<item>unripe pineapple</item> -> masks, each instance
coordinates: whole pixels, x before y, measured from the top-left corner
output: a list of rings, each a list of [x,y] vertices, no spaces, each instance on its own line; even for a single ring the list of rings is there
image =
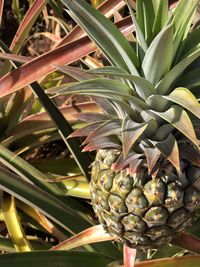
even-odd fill
[[[163,244],[168,243],[187,227],[191,225],[194,217],[195,211],[198,207],[200,203],[200,185],[194,182],[198,180],[195,176],[199,171],[199,169],[191,166],[185,162],[183,168],[183,172],[178,174],[173,166],[165,161],[160,163],[159,170],[157,174],[153,177],[149,174],[146,166],[142,164],[132,175],[127,167],[120,171],[112,171],[112,165],[117,159],[117,151],[113,150],[99,150],[92,168],[91,196],[94,210],[100,221],[111,235],[115,236],[122,242],[131,247],[143,248],[156,248]]]
[[[199,101],[200,95],[200,69],[199,65],[200,51],[200,27],[191,28],[191,22],[199,1],[190,1],[180,0],[175,10],[168,12],[168,1],[164,0],[138,0],[136,14],[131,5],[131,1],[126,0],[136,29],[136,53],[133,48],[112,23],[83,1],[71,1],[63,0],[72,12],[75,20],[87,31],[89,35],[100,47],[110,62],[112,66],[93,70],[88,72],[74,72],[74,77],[82,81],[61,90],[60,94],[76,93],[90,95],[101,109],[103,113],[83,114],[76,115],[80,120],[86,122],[86,126],[72,134],[73,137],[86,136],[84,151],[97,150],[96,160],[92,165],[91,196],[94,210],[100,222],[111,235],[121,242],[135,248],[154,248],[169,242],[187,227],[191,225],[200,202],[200,155],[199,151],[200,107]]]

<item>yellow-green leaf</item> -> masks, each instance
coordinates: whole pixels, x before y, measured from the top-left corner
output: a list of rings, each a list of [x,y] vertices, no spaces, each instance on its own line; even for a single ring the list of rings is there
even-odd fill
[[[200,105],[198,101],[194,95],[186,88],[180,87],[181,88],[177,88],[169,95],[163,97],[178,104],[187,109],[199,118],[200,118]]]
[[[196,145],[198,146],[199,144],[191,121],[186,111],[181,107],[177,105],[174,105],[168,110],[164,112],[157,112],[153,110],[150,110],[154,113],[166,121],[167,121],[171,124]]]
[[[32,250],[31,246],[27,239],[20,222],[17,212],[15,204],[15,200],[14,197],[4,193],[3,197],[2,204],[3,213],[8,231],[13,241],[16,251],[21,252],[27,252]]]

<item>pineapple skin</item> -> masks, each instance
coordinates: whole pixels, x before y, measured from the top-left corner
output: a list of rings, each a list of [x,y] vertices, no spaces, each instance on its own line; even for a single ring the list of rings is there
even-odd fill
[[[108,149],[102,149],[97,152],[96,159],[92,166],[91,194],[92,204],[94,210],[100,222],[108,232],[118,241],[130,247],[143,250],[151,248],[157,248],[162,245],[170,242],[180,233],[193,223],[195,216],[195,212],[199,205],[200,201],[200,186],[198,180],[200,173],[199,168],[187,165],[183,169],[182,174],[178,176],[172,165],[168,163],[168,167],[164,168],[153,178],[149,176],[146,167],[141,167],[139,171],[134,175],[130,175],[127,169],[116,172],[111,169],[112,164],[116,161],[118,154],[116,150]]]

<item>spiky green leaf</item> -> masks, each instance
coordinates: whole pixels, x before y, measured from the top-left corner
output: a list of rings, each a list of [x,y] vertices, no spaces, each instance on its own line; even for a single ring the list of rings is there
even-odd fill
[[[155,17],[155,19],[153,27],[153,32],[154,36],[158,34],[161,31],[165,24],[168,18],[168,0],[156,0],[155,2],[154,0]]]
[[[139,1],[136,1],[137,7],[137,17],[138,23],[145,37],[145,39],[148,45],[150,44],[153,38],[153,36],[152,31],[155,18],[155,12],[153,2],[153,0],[145,1],[147,0],[143,0]]]
[[[167,99],[177,104],[178,104],[184,108],[185,108],[191,112],[200,119],[200,105],[198,101],[194,95],[186,88],[181,87],[173,90],[171,94],[167,96],[163,96]]]
[[[84,1],[82,0],[76,0],[72,1],[68,0],[61,0],[73,13],[74,18],[80,26],[84,28],[84,29],[93,40],[103,51],[110,61],[116,65],[130,71],[133,74],[138,75],[138,71],[137,71],[136,67],[138,67],[138,61],[135,52],[131,46],[118,29],[114,26],[112,22],[103,16],[100,12],[93,8]]]
[[[152,42],[146,53],[142,64],[142,68],[144,72],[145,78],[152,83],[156,85],[165,74],[169,71],[171,64],[172,60],[173,42],[173,25],[169,25],[163,29],[156,37]]]
[[[95,74],[98,74],[105,75],[109,76],[113,78],[122,78],[120,79],[131,81],[135,86],[135,90],[140,97],[144,100],[145,100],[150,96],[156,93],[156,91],[154,85],[147,80],[141,77],[136,76],[127,74],[125,73],[118,72],[113,70],[113,72],[109,72],[109,68],[101,68],[100,73],[98,69],[91,71]]]
[[[196,59],[200,56],[200,47],[198,50],[191,54],[190,54],[176,65],[170,70],[156,87],[156,89],[158,93],[163,95],[169,92],[170,88],[173,83],[184,70]]]
[[[192,123],[188,115],[185,110],[181,107],[177,105],[175,105],[171,107],[171,108],[164,112],[157,112],[152,110],[153,114],[154,113],[164,120],[170,123],[197,146],[199,145]]]
[[[192,20],[193,17],[198,4],[199,0],[190,0],[192,1],[185,0],[181,0],[183,1],[179,1],[179,3],[169,20],[169,23],[173,23],[174,29],[174,39],[173,56],[177,55],[176,56],[176,61],[178,58],[181,50],[177,51],[180,47],[182,40],[187,36],[190,29],[191,24]]]
[[[139,51],[140,49],[139,53],[142,60],[143,60],[144,55],[148,48],[148,46],[146,42],[145,37],[139,25],[135,16],[134,11],[131,5],[131,1],[130,0],[126,0],[126,2],[128,6],[131,16],[132,19],[135,26],[136,33],[137,37],[137,39],[139,46]]]

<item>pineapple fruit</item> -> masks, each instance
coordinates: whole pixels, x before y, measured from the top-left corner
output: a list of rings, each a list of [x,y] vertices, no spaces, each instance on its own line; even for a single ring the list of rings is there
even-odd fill
[[[126,1],[136,29],[135,46],[130,44],[114,25],[96,10],[83,1],[74,1],[62,0],[69,9],[70,13],[77,22],[99,46],[112,66],[86,71],[74,72],[73,76],[81,81],[59,91],[59,94],[77,93],[91,96],[103,113],[94,113],[78,114],[77,118],[86,123],[84,127],[74,132],[71,137],[86,136],[84,151],[97,150],[96,158],[92,165],[91,196],[93,208],[100,222],[110,234],[120,242],[134,248],[142,249],[155,248],[169,242],[193,223],[195,213],[200,203],[200,159],[199,146],[200,106],[199,102],[200,70],[199,64],[200,52],[200,27],[192,26],[192,20],[199,2],[180,0],[174,10],[168,10],[168,1],[164,0],[136,0],[136,13],[131,5],[132,1]]]

